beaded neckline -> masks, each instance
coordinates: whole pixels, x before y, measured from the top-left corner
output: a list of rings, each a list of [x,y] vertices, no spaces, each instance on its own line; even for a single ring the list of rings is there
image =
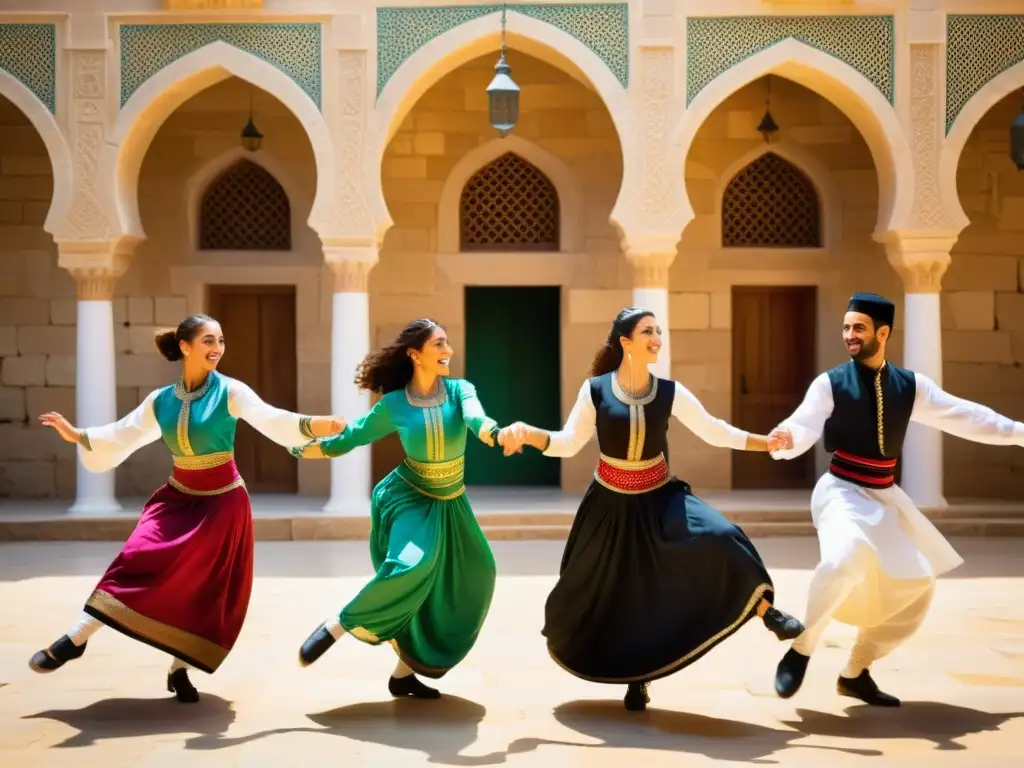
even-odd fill
[[[654,401],[657,394],[658,384],[658,377],[649,374],[649,382],[647,390],[642,394],[636,395],[626,391],[619,381],[617,371],[612,371],[611,376],[612,391],[615,397],[626,405],[647,405]]]
[[[412,393],[407,384],[405,391],[406,397],[409,404],[414,407],[421,408],[427,408],[439,406],[445,402],[447,398],[447,391],[442,378],[438,377],[435,387],[435,392],[427,397],[420,397]]]
[[[194,390],[188,391],[185,387],[184,379],[182,378],[175,384],[174,393],[177,398],[184,402],[190,402],[202,398],[208,391],[215,373],[211,372],[201,386]]]

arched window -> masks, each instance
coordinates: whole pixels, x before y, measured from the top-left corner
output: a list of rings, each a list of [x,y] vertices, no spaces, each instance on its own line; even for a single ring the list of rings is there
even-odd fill
[[[461,249],[465,251],[557,251],[560,247],[560,215],[558,194],[553,184],[539,169],[513,153],[507,153],[490,162],[471,177],[463,189],[460,204],[460,233]]]
[[[289,200],[283,188],[274,177],[260,165],[246,160],[240,160],[218,175],[203,194],[200,213],[200,250],[240,250],[263,251],[291,250],[291,221]]]
[[[722,205],[722,247],[769,248],[813,248],[821,246],[820,206],[817,193],[811,181],[796,167],[776,154],[768,152],[747,165],[729,183],[724,193]]]

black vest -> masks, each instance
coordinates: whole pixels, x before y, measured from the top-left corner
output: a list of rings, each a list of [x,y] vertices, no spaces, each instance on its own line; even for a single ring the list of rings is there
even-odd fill
[[[589,379],[591,395],[596,412],[596,431],[601,453],[613,458],[627,459],[632,440],[642,438],[641,454],[638,458],[642,460],[654,458],[660,453],[667,455],[668,444],[667,436],[675,392],[675,381],[657,378],[657,390],[646,404],[632,407],[622,401],[612,392],[614,372]],[[643,411],[643,429],[637,423],[639,415],[634,409]]]
[[[914,372],[898,367],[887,360],[880,373],[881,404],[876,389],[876,371],[852,361],[828,371],[833,396],[834,408],[824,427],[824,446],[829,453],[838,451],[869,459],[895,459],[899,457],[914,405],[916,393],[916,381]]]

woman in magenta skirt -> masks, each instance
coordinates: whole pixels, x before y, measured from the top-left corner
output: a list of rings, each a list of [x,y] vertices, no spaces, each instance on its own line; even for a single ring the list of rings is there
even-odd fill
[[[188,666],[213,674],[227,656],[239,635],[247,610],[253,579],[253,528],[249,496],[233,459],[236,422],[241,418],[271,440],[288,447],[342,431],[345,422],[331,417],[306,417],[272,407],[262,401],[250,387],[215,371],[226,348],[220,324],[207,315],[192,315],[175,329],[156,336],[156,345],[165,359],[183,362],[180,381],[152,392],[137,408],[120,421],[99,428],[76,429],[59,413],[42,414],[40,422],[55,429],[65,441],[77,443],[80,460],[90,472],[110,471],[143,446],[162,438],[173,455],[173,476],[147,501],[135,530],[92,592],[77,623],[62,637],[30,659],[31,669],[46,674],[83,655],[88,639],[104,624],[173,656],[166,687],[182,702],[196,702],[200,698],[188,675]]]

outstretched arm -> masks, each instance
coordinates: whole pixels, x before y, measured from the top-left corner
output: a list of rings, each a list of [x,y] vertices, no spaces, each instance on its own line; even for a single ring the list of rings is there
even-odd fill
[[[487,416],[479,399],[475,385],[462,379],[458,384],[459,395],[463,419],[469,430],[488,446],[494,445],[497,422]]]
[[[671,414],[702,440],[710,445],[738,450],[767,451],[767,441],[764,436],[753,435],[709,414],[697,398],[682,384],[675,382],[675,392]]]
[[[946,392],[930,378],[920,373],[915,373],[916,383],[915,401],[911,416],[911,420],[970,441],[994,445],[1024,445],[1024,424],[1002,416],[990,408],[952,395]]]
[[[581,387],[575,404],[562,429],[558,431],[547,431],[519,421],[502,430],[499,442],[504,446],[506,455],[511,453],[510,446],[525,444],[542,451],[545,456],[567,458],[576,455],[592,437],[596,430],[596,413],[591,394],[589,381],[585,381]]]
[[[389,434],[395,430],[388,408],[387,400],[382,398],[368,413],[346,426],[341,433],[330,437],[316,440],[299,447],[292,448],[291,453],[298,458],[332,458],[342,456],[357,447],[367,445]]]
[[[772,451],[771,456],[776,459],[793,459],[803,454],[815,444],[823,432],[825,423],[832,413],[834,406],[831,385],[827,374],[823,373],[814,379],[809,387],[804,399],[792,415],[779,424],[772,432],[788,431],[792,437],[792,448]]]
[[[304,416],[272,406],[263,401],[252,388],[240,381],[232,379],[228,387],[228,408],[232,416],[244,420],[269,439],[287,448],[320,437],[326,437],[341,432],[345,425],[344,420],[331,417],[316,417]]]

